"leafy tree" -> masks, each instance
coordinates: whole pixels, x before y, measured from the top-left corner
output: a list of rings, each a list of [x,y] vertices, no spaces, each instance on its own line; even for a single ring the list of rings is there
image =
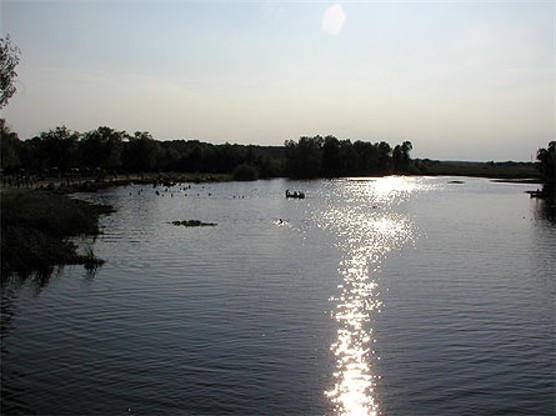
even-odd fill
[[[17,73],[15,69],[19,62],[20,49],[12,43],[9,34],[4,37],[0,37],[0,109],[7,105],[10,98],[15,94],[16,90],[14,83]]]
[[[378,153],[377,146],[369,142],[364,142],[359,140],[354,143],[354,151],[356,152],[358,161],[357,166],[357,175],[371,175],[377,173],[379,169]]]
[[[359,161],[358,155],[352,144],[351,140],[347,139],[340,141],[340,150],[341,172],[342,176],[351,176],[356,175],[359,170]]]
[[[322,148],[325,140],[320,136],[316,136],[312,138],[308,137],[300,137],[298,144],[292,140],[285,141],[286,168],[289,175],[296,178],[307,179],[319,177],[321,173],[322,153]]]
[[[387,172],[390,168],[392,159],[391,155],[392,153],[392,149],[390,145],[385,141],[381,141],[377,146],[378,152],[378,172]]]
[[[340,175],[341,168],[340,147],[340,142],[336,137],[332,136],[326,136],[322,148],[322,169],[324,177],[336,177]]]
[[[257,170],[254,166],[243,163],[235,168],[232,174],[233,179],[237,181],[253,181],[258,179],[258,174]]]
[[[11,131],[6,124],[5,119],[0,119],[0,152],[1,168],[8,173],[20,166],[21,161],[20,156],[21,146],[21,142],[18,137],[17,133]]]
[[[116,169],[121,166],[122,140],[128,136],[124,131],[117,131],[106,126],[102,126],[93,131],[85,133],[83,137],[80,149],[82,154],[82,160],[85,166],[92,168],[99,167],[103,169]]]
[[[405,141],[400,145],[396,145],[392,153],[392,160],[394,171],[399,172],[407,172],[409,166],[410,158],[409,154],[413,147],[410,141]]]
[[[543,194],[550,197],[554,198],[555,193],[556,159],[555,155],[556,147],[556,141],[550,141],[547,149],[543,148],[539,149],[537,153],[537,159],[539,162],[538,167],[541,174],[541,178],[543,182]]]
[[[145,171],[149,172],[155,170],[159,165],[159,161],[162,155],[163,151],[160,143],[153,139],[150,133],[137,131],[134,134],[123,147],[122,162],[124,169],[130,172],[140,172]]]
[[[41,168],[57,168],[62,172],[66,172],[71,168],[78,167],[78,147],[79,133],[72,131],[65,126],[61,126],[40,134],[37,141],[38,145],[39,159],[41,163]]]

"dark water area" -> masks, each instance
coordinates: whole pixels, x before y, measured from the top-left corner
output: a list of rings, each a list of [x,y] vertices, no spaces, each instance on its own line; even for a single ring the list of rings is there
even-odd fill
[[[484,179],[465,178],[463,184],[450,184],[451,177],[387,178],[300,182],[281,180],[176,186],[157,194],[151,186],[128,186],[77,197],[115,206],[117,212],[103,219],[104,234],[90,245],[107,263],[93,273],[78,267],[63,267],[48,278],[11,278],[2,284],[1,296],[1,413],[49,415],[283,415],[555,415],[555,334],[554,285],[556,228],[525,192],[531,185],[494,183]],[[194,219],[218,225],[211,227],[180,227],[170,222]],[[305,191],[306,199],[285,199],[285,189]]]

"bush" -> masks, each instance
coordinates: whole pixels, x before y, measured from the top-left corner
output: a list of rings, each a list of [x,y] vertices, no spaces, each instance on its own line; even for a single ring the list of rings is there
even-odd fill
[[[22,191],[20,192],[3,192],[1,202],[1,236],[2,276],[12,272],[29,273],[33,271],[49,271],[54,265],[103,263],[90,254],[86,256],[77,254],[77,246],[67,238],[82,235],[96,235],[100,233],[98,222],[99,216],[113,211],[111,206],[95,205],[50,192]]]
[[[246,164],[241,164],[235,168],[232,174],[233,180],[240,181],[254,181],[258,179],[258,173],[257,169],[253,166]]]

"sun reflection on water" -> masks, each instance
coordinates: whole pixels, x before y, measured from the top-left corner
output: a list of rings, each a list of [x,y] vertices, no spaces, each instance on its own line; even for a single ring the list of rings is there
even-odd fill
[[[333,375],[333,386],[325,392],[332,404],[337,415],[380,415],[379,404],[375,392],[376,384],[380,377],[373,368],[373,358],[378,359],[372,347],[375,342],[372,325],[373,320],[383,305],[380,299],[379,283],[375,277],[386,254],[413,239],[415,234],[412,223],[406,216],[395,212],[392,207],[396,206],[408,195],[415,190],[415,183],[409,179],[401,177],[388,177],[370,181],[350,181],[342,183],[331,196],[335,202],[323,217],[325,227],[338,236],[337,246],[342,251],[343,256],[338,269],[343,281],[338,287],[339,294],[330,298],[333,305],[332,317],[337,323],[337,336],[331,348],[336,363]],[[345,205],[338,204],[338,198],[343,198]]]

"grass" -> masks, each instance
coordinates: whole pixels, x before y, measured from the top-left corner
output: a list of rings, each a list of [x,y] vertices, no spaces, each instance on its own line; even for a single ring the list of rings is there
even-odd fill
[[[533,182],[539,183],[540,179],[539,172],[534,163],[520,162],[477,162],[420,160],[414,162],[415,174],[435,175],[458,176],[483,177],[501,179],[520,179],[525,180],[529,179]]]
[[[99,216],[113,212],[112,206],[96,205],[84,201],[73,199],[66,195],[45,191],[4,191],[1,195],[0,205],[1,219],[1,271],[3,276],[15,272],[22,274],[28,274],[36,271],[47,272],[57,265],[82,264],[90,268],[100,265],[103,261],[95,257],[91,250],[83,254],[78,254],[78,247],[70,238],[85,235],[97,235],[101,232],[98,225]]]

